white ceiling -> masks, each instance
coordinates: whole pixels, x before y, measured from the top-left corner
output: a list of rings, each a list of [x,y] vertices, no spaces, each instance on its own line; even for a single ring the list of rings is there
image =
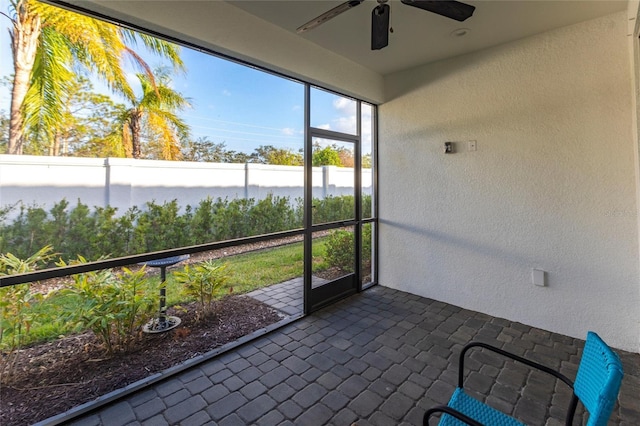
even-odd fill
[[[377,51],[370,51],[370,30],[371,12],[378,3],[374,0],[366,0],[361,4],[318,27],[299,36],[383,75],[431,62],[467,53],[616,12],[627,9],[627,0],[565,0],[561,1],[523,0],[498,1],[494,0],[468,0],[465,2],[477,6],[474,15],[462,23],[403,4],[398,0],[390,0],[392,32],[388,47]],[[296,28],[326,11],[342,3],[342,0],[226,0],[231,4],[287,31],[295,33]],[[460,37],[451,34],[461,28],[469,29],[467,35]]]

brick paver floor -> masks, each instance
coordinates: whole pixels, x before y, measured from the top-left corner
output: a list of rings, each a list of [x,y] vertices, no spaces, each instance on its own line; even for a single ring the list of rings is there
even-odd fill
[[[302,277],[298,277],[287,281],[258,289],[247,294],[247,295],[271,306],[290,316],[299,315],[303,313],[303,308],[304,298],[303,294],[304,282]],[[312,278],[312,288],[318,287],[329,282],[328,280],[314,276]]]
[[[484,341],[556,368],[574,379],[584,341],[526,326],[380,286],[375,287],[297,321],[199,365],[75,420],[74,425],[260,425],[420,425],[426,408],[446,402],[457,384],[457,360],[461,347],[472,340]],[[465,387],[481,399],[529,424],[538,425],[560,425],[570,394],[558,383],[546,376],[486,352],[476,351],[469,356]],[[610,424],[640,425],[640,355],[618,351],[623,361],[626,373],[619,399]]]
[[[303,289],[304,285],[302,276],[284,282],[255,290],[247,294],[247,295],[273,307],[281,311],[287,315],[303,314]]]

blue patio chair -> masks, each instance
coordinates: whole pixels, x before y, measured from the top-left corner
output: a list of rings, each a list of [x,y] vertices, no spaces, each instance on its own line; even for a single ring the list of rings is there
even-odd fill
[[[482,347],[549,374],[564,382],[574,391],[566,414],[566,425],[572,425],[578,401],[582,403],[589,414],[587,426],[605,426],[614,407],[620,387],[623,374],[622,365],[619,358],[595,332],[588,332],[575,383],[560,373],[545,366],[484,343],[472,342],[465,346],[460,355],[459,364],[458,385],[447,406],[441,406],[430,409],[424,414],[423,425],[428,425],[430,417],[436,413],[443,413],[438,426],[459,426],[467,424],[474,426],[496,426],[500,425],[515,426],[523,426],[521,422],[489,406],[466,394],[463,388],[464,358],[466,352],[473,347]]]

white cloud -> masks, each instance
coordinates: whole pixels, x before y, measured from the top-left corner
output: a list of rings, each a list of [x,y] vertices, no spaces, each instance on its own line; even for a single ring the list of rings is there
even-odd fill
[[[331,125],[327,123],[328,124],[321,124],[317,126],[316,127],[320,129],[327,130],[332,130],[331,127]]]
[[[333,120],[335,130],[339,132],[350,134],[354,134],[356,127],[357,122],[355,114],[351,115],[337,118]]]
[[[350,99],[343,97],[336,97],[333,102],[334,108],[347,114],[355,114],[356,106],[356,102]]]
[[[356,112],[356,101],[343,97],[335,97],[332,104],[338,115],[338,117],[332,120],[332,126],[336,131],[349,134],[354,134],[357,125]]]
[[[341,114],[341,116],[332,120],[332,127],[335,131],[351,134],[355,132],[357,127],[356,104],[351,100],[343,98],[339,98],[334,101],[333,105]],[[372,118],[373,108],[367,104],[363,103],[361,109],[361,146],[363,154],[371,153],[372,129]]]
[[[229,90],[225,89],[222,92],[223,95],[226,96],[231,96],[231,92]]]
[[[295,135],[295,129],[291,128],[284,128],[281,130],[283,135],[291,136]]]

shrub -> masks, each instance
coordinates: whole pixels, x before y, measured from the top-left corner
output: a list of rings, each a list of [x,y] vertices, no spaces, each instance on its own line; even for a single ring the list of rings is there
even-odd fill
[[[187,217],[179,215],[180,208],[175,199],[161,205],[151,202],[146,203],[146,210],[140,213],[134,233],[134,238],[138,245],[140,252],[149,252],[162,250],[175,247],[179,247],[188,245],[189,237]]]
[[[150,319],[155,309],[155,290],[149,286],[145,276],[145,267],[135,272],[127,268],[123,268],[123,273],[116,273],[111,270],[103,270],[73,275],[74,282],[71,287],[59,291],[77,297],[76,309],[62,313],[66,320],[84,329],[91,329],[103,344],[109,355],[118,350],[128,350],[130,344],[135,338],[140,327]],[[79,255],[78,261],[72,263],[86,263],[85,259]],[[66,266],[65,262],[60,262],[58,266]]]
[[[199,203],[193,214],[191,225],[191,231],[193,240],[193,244],[201,244],[214,241],[216,232],[215,223],[215,217],[217,213],[217,205],[211,197],[207,197]]]
[[[325,248],[326,252],[325,257],[325,262],[330,266],[337,267],[346,272],[353,272],[355,260],[355,237],[353,231],[340,229],[330,233],[326,241]],[[371,232],[372,228],[370,223],[362,226],[362,261],[363,269],[370,268],[371,262],[371,251],[372,247]]]
[[[91,242],[92,250],[90,257],[84,251],[70,252],[75,257],[80,254],[92,259],[96,259],[101,256],[105,256],[109,255],[117,257],[131,254],[130,247],[130,243],[134,228],[133,219],[135,214],[133,209],[128,210],[125,214],[120,217],[116,218],[117,209],[109,206],[105,207],[96,207],[93,216],[93,229]]]
[[[249,212],[255,202],[254,198],[248,199],[234,199],[230,201],[227,199],[223,200],[218,197],[215,219],[215,227],[216,229],[215,240],[219,241],[243,237],[251,235],[251,230],[249,216]]]
[[[228,264],[217,262],[213,260],[208,260],[196,265],[186,265],[182,271],[175,272],[173,275],[176,282],[182,284],[184,293],[197,301],[200,306],[201,312],[203,316],[209,315],[212,311],[214,300],[220,295],[224,284],[228,279],[230,275],[227,270]]]
[[[17,351],[23,344],[33,324],[37,319],[35,314],[29,309],[32,303],[42,299],[43,295],[31,293],[31,287],[29,283],[0,288],[0,347],[8,351],[8,355],[4,359],[4,364],[0,370],[0,374],[4,372],[11,373],[11,369],[17,357]],[[54,256],[50,246],[45,246],[33,255],[23,260],[18,258],[10,253],[0,255],[0,275],[8,275],[29,272],[35,270],[39,264],[45,263],[48,259]]]
[[[58,229],[57,233],[51,236],[53,242],[59,244],[57,248],[62,255],[64,259],[71,259],[81,255],[91,259],[96,259],[103,255],[99,251],[100,238],[96,223],[96,213],[92,213],[89,207],[78,200],[76,206],[70,210],[61,211],[54,216],[61,225]],[[52,212],[60,205],[56,205]]]
[[[20,205],[18,214],[15,220],[9,225],[3,227],[2,232],[2,247],[0,247],[0,252],[6,253],[10,252],[18,258],[23,259],[27,258],[38,249],[47,245],[52,241],[46,233],[47,213],[45,210],[36,206],[28,206]]]
[[[338,230],[331,232],[326,241],[325,248],[326,249],[325,262],[331,267],[337,267],[346,272],[353,272],[354,270],[355,257],[354,250],[354,234],[352,231],[342,230]]]
[[[323,199],[313,199],[313,223],[321,223],[337,221],[355,219],[355,201],[353,195],[345,195],[343,196],[329,196]]]
[[[249,214],[251,225],[250,235],[256,235],[288,230],[298,228],[302,226],[302,222],[296,222],[296,218],[295,211],[289,206],[289,197],[282,197],[274,196],[270,193],[263,199],[259,201],[250,209]]]
[[[153,202],[146,203],[143,210],[135,206],[117,217],[117,209],[109,206],[91,208],[79,201],[73,207],[64,199],[57,203],[47,212],[42,207],[20,205],[16,219],[9,224],[5,223],[7,216],[17,205],[0,210],[0,252],[12,252],[17,258],[26,258],[38,248],[50,244],[55,244],[54,248],[63,260],[70,261],[80,255],[91,261],[106,257],[118,257],[155,251],[295,229],[302,227],[304,214],[302,199],[295,199],[292,203],[289,197],[281,197],[270,194],[261,200],[247,199],[205,198],[194,208],[188,205],[182,209],[175,200],[161,204]],[[354,219],[354,196],[330,196],[323,199],[313,199],[315,223]],[[362,199],[366,215],[370,208],[370,197]],[[55,266],[52,262],[46,266]]]
[[[362,217],[365,218],[371,218],[372,216],[372,196],[370,195],[364,194],[362,197]]]
[[[363,225],[362,230],[362,256],[361,258],[363,271],[369,270],[371,269],[372,251],[372,223],[368,223]]]

